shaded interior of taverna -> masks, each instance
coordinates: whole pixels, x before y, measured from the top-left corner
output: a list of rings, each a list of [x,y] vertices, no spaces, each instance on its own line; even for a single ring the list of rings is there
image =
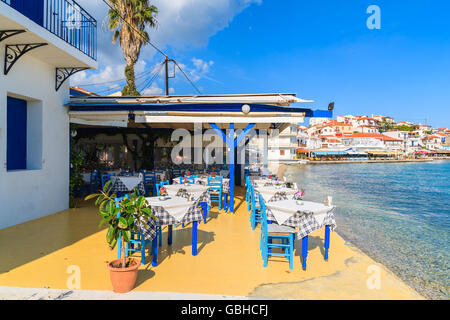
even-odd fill
[[[289,106],[291,102],[304,102],[290,94],[282,97],[282,102],[260,103],[261,97],[220,97],[220,102],[182,102],[157,102],[151,96],[148,103],[143,99],[97,99],[89,97],[72,98],[70,103],[72,163],[74,154],[81,153],[84,158],[79,167],[85,178],[83,187],[74,189],[74,208],[0,230],[0,285],[16,287],[66,289],[70,286],[74,269],[79,275],[79,289],[94,290],[112,290],[106,263],[117,258],[117,249],[110,250],[106,242],[106,226],[99,227],[100,215],[92,200],[86,202],[82,197],[102,186],[101,172],[115,172],[127,175],[155,170],[165,173],[164,177],[171,185],[181,170],[183,176],[188,171],[199,174],[213,171],[222,172],[231,178],[226,205],[211,204],[207,214],[196,226],[196,254],[193,255],[193,222],[162,227],[157,250],[157,264],[152,263],[152,242],[145,249],[145,263],[140,266],[135,291],[170,292],[273,298],[308,299],[400,299],[421,298],[393,274],[341,238],[335,231],[329,234],[329,251],[325,249],[325,228],[317,229],[308,235],[307,252],[307,267],[304,269],[304,241],[294,236],[293,269],[284,257],[270,256],[265,267],[260,247],[261,225],[252,226],[247,194],[246,177],[252,174],[265,175],[268,170],[264,163],[266,145],[261,141],[260,148],[250,149],[250,130],[270,132],[301,121],[307,116],[330,116],[332,111]],[[217,156],[223,160],[221,164],[178,164],[173,161],[173,150],[180,141],[170,141],[175,129],[185,129],[193,136],[198,127],[203,135],[208,130],[216,131],[216,140],[237,139],[244,147],[244,163],[236,163],[236,152],[225,143]],[[375,290],[368,285],[367,269],[376,265],[383,280],[382,288]],[[208,140],[201,142],[201,148],[190,148],[187,153],[179,152],[176,160],[194,158],[196,153],[204,154]],[[146,196],[156,196],[154,185],[145,189]],[[99,173],[95,182],[90,181],[93,169]],[[140,252],[134,252],[131,256],[140,257]],[[249,106],[250,111],[244,110],[243,105]]]

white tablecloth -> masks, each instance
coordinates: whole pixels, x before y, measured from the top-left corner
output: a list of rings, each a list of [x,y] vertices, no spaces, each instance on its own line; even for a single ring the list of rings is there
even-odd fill
[[[197,200],[202,194],[206,192],[208,188],[205,186],[198,184],[174,184],[172,185],[165,185],[164,187],[167,191],[167,192],[171,197],[176,195],[180,189],[185,189],[187,193],[188,193],[194,197],[194,200]]]
[[[293,196],[297,191],[297,190],[291,188],[281,187],[283,188],[278,188],[274,186],[269,186],[265,187],[256,187],[255,190],[259,193],[260,193],[264,201],[267,203],[271,200],[270,199],[278,193],[285,193],[288,198]]]
[[[322,225],[327,213],[331,211],[335,207],[331,206],[327,206],[321,203],[308,201],[301,201],[304,205],[297,204],[296,200],[279,200],[281,201],[266,202],[266,207],[270,209],[278,224],[281,225],[295,214],[298,212],[302,212],[312,214],[314,218],[319,225]]]
[[[114,185],[117,179],[119,180],[126,186],[127,190],[131,191],[135,186],[136,188],[141,181],[142,183],[142,177],[132,177],[116,176],[112,176],[111,179],[112,185]]]
[[[173,196],[166,200],[159,200],[159,197],[147,197],[146,199],[151,207],[155,206],[159,207],[163,207],[170,215],[174,217],[176,221],[181,221],[182,219],[187,213],[189,209],[194,203],[190,201],[183,197],[179,197]]]

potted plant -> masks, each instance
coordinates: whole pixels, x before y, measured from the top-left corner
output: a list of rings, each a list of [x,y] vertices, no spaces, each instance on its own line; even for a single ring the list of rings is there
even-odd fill
[[[120,236],[122,240],[121,243],[122,258],[114,260],[108,263],[108,268],[110,271],[110,277],[114,291],[118,293],[123,293],[133,290],[141,260],[127,257],[125,249],[132,236],[132,232],[139,232],[141,227],[147,227],[147,223],[148,219],[158,219],[152,213],[145,198],[139,195],[138,191],[135,187],[134,192],[118,202],[115,194],[110,194],[111,188],[109,180],[99,193],[88,195],[85,200],[96,198],[95,204],[99,209],[99,213],[102,217],[99,227],[105,223],[109,225],[106,235],[106,240],[112,251],[115,247]]]

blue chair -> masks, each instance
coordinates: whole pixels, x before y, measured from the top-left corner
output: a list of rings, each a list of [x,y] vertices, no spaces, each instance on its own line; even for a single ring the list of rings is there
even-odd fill
[[[258,223],[260,223],[261,225],[262,220],[261,205],[259,200],[261,199],[259,194],[257,198],[253,185],[253,184],[250,183],[249,187],[250,205],[251,212],[250,219],[252,229],[253,231]]]
[[[156,178],[156,174],[153,172],[146,172],[144,173],[143,174],[143,179],[144,183],[145,195],[148,196],[149,196],[151,191],[153,197],[156,195],[156,182],[157,184]]]
[[[156,188],[157,196],[161,195],[160,194],[160,188],[165,185],[169,185],[169,180],[167,180],[156,184]]]
[[[142,233],[143,232],[139,232],[131,231],[131,237],[125,249],[127,257],[134,252],[141,252],[141,264],[144,265],[145,263],[145,250],[146,246],[151,242],[146,240]],[[117,259],[121,258],[122,247],[121,242],[121,234],[119,236],[117,244],[118,248],[118,252]],[[129,197],[126,194],[124,197],[116,198],[115,199],[116,202],[119,202]],[[120,217],[120,213],[118,213],[117,217]],[[115,205],[118,207],[118,204]]]
[[[223,179],[221,176],[217,177],[208,176],[207,181],[207,186],[209,187],[208,191],[210,195],[211,204],[214,202],[218,203],[220,213],[222,206],[222,189]]]
[[[108,174],[101,174],[101,182],[102,190],[103,188],[106,183],[107,182],[111,180],[111,174],[110,174],[106,173]]]
[[[250,201],[250,182],[249,177],[247,174],[245,177],[246,196],[246,200],[248,207],[248,211],[250,211],[251,202]]]
[[[186,179],[188,183],[195,184],[195,182],[198,177],[197,175],[192,175],[190,176],[180,176],[179,178],[179,182],[180,184],[184,184],[184,179]]]
[[[92,170],[90,173],[90,177],[89,188],[91,194],[97,191],[98,181],[98,171],[96,170]]]
[[[281,226],[275,223],[268,224],[267,219],[266,206],[260,194],[259,196],[259,200],[261,207],[262,222],[261,227],[261,241],[260,245],[262,252],[264,267],[267,267],[268,258],[272,256],[280,256],[286,258],[289,262],[290,269],[293,270],[294,246],[294,242],[295,228],[285,226]],[[281,249],[281,252],[274,252],[274,249]],[[279,243],[275,243],[275,241],[279,241]]]
[[[172,169],[171,172],[171,177],[174,178],[175,178],[182,175],[182,173],[180,169]]]

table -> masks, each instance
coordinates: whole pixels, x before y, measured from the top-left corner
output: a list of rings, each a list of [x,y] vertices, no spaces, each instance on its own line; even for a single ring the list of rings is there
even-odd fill
[[[301,201],[302,205],[298,204],[296,200],[292,199],[288,199],[270,202],[266,202],[266,211],[268,220],[276,222],[281,225],[297,228],[297,238],[302,240],[302,263],[303,269],[306,269],[306,265],[308,241],[308,235],[314,231],[325,226],[325,250],[324,259],[328,261],[328,256],[330,236],[330,227],[333,231],[336,226],[335,218],[333,212],[336,206],[327,206],[321,203],[308,201]]]
[[[292,199],[295,194],[298,191],[292,188],[281,187],[271,186],[263,186],[261,187],[255,187],[255,191],[257,191],[261,195],[263,199],[266,203],[274,201],[289,199]]]
[[[156,216],[159,220],[149,219],[146,227],[141,226],[142,231],[145,238],[152,242],[152,265],[157,267],[157,255],[158,239],[156,229],[157,225],[168,225],[168,244],[172,245],[172,226],[177,223],[186,223],[191,222],[193,223],[192,232],[192,255],[197,255],[197,232],[198,224],[202,219],[206,220],[208,204],[208,199],[203,194],[193,201],[188,201],[187,197],[175,196],[171,196],[170,199],[165,200],[161,200],[160,197],[147,197],[146,199],[152,210],[152,214]]]
[[[144,183],[143,178],[140,176],[111,176],[111,182],[112,186],[111,191],[112,193],[125,192],[132,192],[135,187],[139,190],[140,194],[145,194]]]
[[[200,184],[175,184],[171,185],[165,185],[164,187],[166,190],[169,196],[180,196],[191,197],[195,198],[192,200],[196,201],[208,191],[208,187],[205,186]]]

